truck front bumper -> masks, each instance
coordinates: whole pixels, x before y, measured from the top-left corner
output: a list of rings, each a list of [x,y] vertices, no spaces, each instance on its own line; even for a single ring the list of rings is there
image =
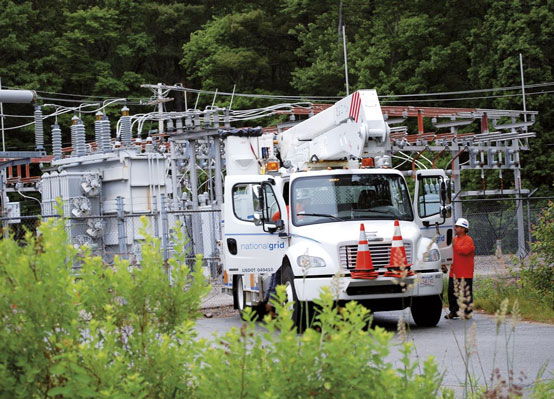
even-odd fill
[[[374,280],[356,279],[349,277],[315,277],[310,276],[305,278],[301,277],[295,278],[295,285],[297,296],[300,301],[312,301],[318,298],[325,287],[327,287],[338,301],[346,301],[355,300],[361,302],[368,300],[384,300],[396,298],[406,298],[420,296],[428,296],[441,294],[443,290],[443,273],[439,271],[436,272],[416,273],[415,276],[402,279],[381,276]]]

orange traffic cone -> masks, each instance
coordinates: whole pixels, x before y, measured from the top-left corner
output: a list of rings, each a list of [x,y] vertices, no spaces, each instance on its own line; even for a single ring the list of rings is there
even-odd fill
[[[355,269],[351,271],[351,277],[354,279],[374,279],[378,277],[378,273],[374,270],[371,255],[369,250],[367,238],[365,234],[365,229],[364,224],[360,224],[360,236],[358,246]]]
[[[391,248],[389,265],[386,265],[387,269],[384,275],[386,277],[394,277],[401,278],[411,276],[415,275],[414,274],[410,267],[412,265],[407,263],[407,257],[400,230],[399,220],[395,220],[394,225],[394,233]]]

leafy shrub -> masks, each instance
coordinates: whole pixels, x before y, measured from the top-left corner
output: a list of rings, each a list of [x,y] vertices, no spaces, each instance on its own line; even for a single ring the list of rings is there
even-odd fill
[[[539,217],[538,222],[534,227],[533,234],[536,240],[531,245],[532,254],[529,261],[529,264],[522,269],[522,280],[524,285],[548,297],[554,308],[554,203],[550,202]]]
[[[208,290],[201,272],[201,259],[192,272],[185,264],[184,242],[182,233],[177,233],[175,247],[177,254],[165,268],[159,240],[146,236],[144,219],[142,233],[145,237],[140,267],[132,266],[125,260],[116,259],[113,265],[105,265],[100,258],[92,258],[85,249],[78,250],[68,245],[63,220],[45,222],[39,229],[38,239],[28,233],[26,246],[20,247],[12,238],[0,241],[0,398],[7,398],[235,398],[283,398],[316,396],[322,398],[430,398],[438,395],[442,377],[431,357],[421,365],[413,360],[411,343],[403,343],[401,349],[403,356],[398,366],[386,361],[393,335],[381,329],[367,330],[370,315],[366,309],[354,303],[337,309],[329,291],[323,294],[319,303],[320,311],[313,326],[299,336],[292,325],[290,304],[284,304],[284,287],[279,287],[276,303],[277,319],[265,318],[265,332],[260,334],[251,318],[241,329],[233,329],[213,341],[197,339],[193,325],[203,296]],[[82,263],[81,273],[77,277],[72,271],[72,265]]]
[[[171,284],[168,284],[168,269],[164,267],[159,240],[147,236],[143,246],[141,267],[131,267],[126,260],[116,259],[113,266],[106,266],[99,257],[92,258],[87,251],[81,252],[68,245],[63,221],[50,220],[40,226],[38,239],[27,233],[27,246],[21,247],[12,239],[3,239],[0,245],[0,396],[14,398],[56,397],[79,398],[104,397],[114,398],[145,397],[188,397],[190,393],[190,373],[188,367],[194,357],[194,322],[202,297],[207,291],[199,261],[194,272],[186,267],[183,235],[178,232],[176,242],[177,256],[168,262],[171,267]],[[72,264],[82,262],[81,273],[78,278],[72,273]],[[146,220],[142,232],[145,236]]]
[[[442,378],[432,357],[424,362],[422,370],[418,370],[418,363],[412,360],[412,343],[403,343],[401,349],[401,366],[397,368],[392,363],[386,362],[393,334],[379,328],[365,331],[370,316],[367,309],[353,302],[340,309],[334,306],[334,299],[329,291],[324,292],[318,302],[319,311],[312,326],[300,337],[292,325],[290,304],[283,304],[286,297],[283,286],[278,286],[275,303],[277,319],[266,316],[265,323],[266,332],[262,335],[257,331],[253,321],[246,322],[240,330],[233,329],[219,339],[217,345],[206,347],[196,366],[199,370],[199,383],[195,398],[305,398],[309,397],[328,398],[436,398]],[[253,319],[252,312],[248,318]]]

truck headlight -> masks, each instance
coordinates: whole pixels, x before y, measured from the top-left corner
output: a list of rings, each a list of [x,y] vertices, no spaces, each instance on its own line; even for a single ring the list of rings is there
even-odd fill
[[[424,252],[422,261],[425,262],[435,262],[440,260],[440,251],[434,248],[430,250],[425,252]]]
[[[325,261],[322,258],[313,256],[305,255],[300,255],[302,256],[298,256],[297,261],[298,266],[299,266],[306,269],[308,268],[317,267],[325,267],[326,265]]]

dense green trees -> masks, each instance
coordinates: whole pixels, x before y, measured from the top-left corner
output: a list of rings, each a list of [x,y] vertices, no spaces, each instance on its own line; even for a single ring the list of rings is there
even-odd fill
[[[86,95],[144,97],[150,94],[139,86],[144,83],[181,83],[187,87],[236,92],[336,96],[346,94],[341,25],[345,25],[348,56],[350,90],[372,87],[383,95],[441,92],[520,85],[519,53],[523,53],[526,84],[552,82],[554,59],[554,0],[449,0],[440,2],[428,0],[401,1],[325,0],[315,2],[306,0],[242,1],[203,0],[199,1],[107,0],[93,2],[86,0],[0,0],[0,75],[4,86]],[[525,159],[533,185],[552,186],[552,175],[549,171],[554,159],[551,151],[554,140],[553,96],[546,87],[544,95],[528,90],[527,108],[541,112],[535,129],[539,138],[532,140],[534,151]],[[423,105],[522,108],[521,93],[498,91],[495,98],[427,103]],[[252,105],[248,100],[235,100],[234,108]],[[182,108],[177,101],[168,107]]]

